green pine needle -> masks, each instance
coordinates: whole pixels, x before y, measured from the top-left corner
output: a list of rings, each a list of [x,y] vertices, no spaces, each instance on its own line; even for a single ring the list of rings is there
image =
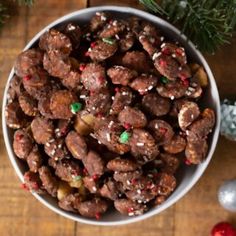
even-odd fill
[[[201,0],[203,1],[195,0],[162,0],[159,5],[155,0],[140,0],[141,3],[149,10],[156,14],[159,14],[166,17],[169,21],[179,26],[180,26],[182,32],[203,52],[207,52],[211,53],[215,52],[218,47],[226,43],[229,43],[230,37],[232,36],[233,30],[236,24],[236,0]]]
[[[5,22],[6,18],[8,18],[8,15],[6,10],[7,10],[5,6],[3,6],[0,2],[0,29]]]
[[[21,4],[29,5],[27,6],[33,5],[34,1],[35,0],[17,0],[18,2],[18,4],[23,5]]]

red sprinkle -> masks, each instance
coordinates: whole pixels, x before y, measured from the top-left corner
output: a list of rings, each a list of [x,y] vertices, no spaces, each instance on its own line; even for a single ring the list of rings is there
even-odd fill
[[[186,166],[187,165],[191,165],[192,164],[187,158],[185,161]]]
[[[177,54],[181,56],[182,56],[183,52],[183,50],[179,48],[178,48],[175,50],[176,54]]]
[[[90,45],[91,48],[93,48],[98,44],[96,42],[92,42]]]
[[[17,136],[16,134],[16,138],[15,136],[16,141],[20,141],[23,137],[25,135],[19,134]]]
[[[39,188],[39,187],[38,183],[35,182],[31,184],[31,185],[34,190],[38,190]]]
[[[189,80],[187,79],[183,80],[182,82],[184,86],[189,87]]]
[[[28,171],[24,176],[24,179],[29,181],[30,180],[30,176]]]
[[[127,209],[128,213],[132,213],[133,212],[133,208],[129,208]]]
[[[96,181],[99,179],[99,176],[95,174],[95,175],[92,176],[92,178],[95,182]]]
[[[87,57],[91,56],[90,55],[90,54],[87,50],[85,53],[86,58]]]
[[[137,180],[136,179],[132,179],[131,182],[131,184],[135,185],[137,182]]]
[[[163,60],[160,60],[159,62],[160,66],[165,67],[167,64],[167,62]]]
[[[116,93],[120,91],[121,90],[117,87],[114,89]]]
[[[166,55],[170,55],[170,53],[171,53],[169,48],[163,48],[162,51],[162,53]]]
[[[167,129],[162,127],[160,127],[159,130],[162,134],[165,134],[167,131]]]
[[[85,64],[81,64],[79,68],[80,71],[83,71],[85,69],[86,65]]]
[[[95,217],[98,221],[101,217],[101,216],[99,212],[98,211],[95,215]]]
[[[105,79],[103,79],[105,78],[101,76],[99,77],[98,78],[99,82],[102,83],[103,83]]]
[[[86,168],[83,169],[83,174],[86,175],[88,174],[88,172]]]
[[[21,188],[27,191],[29,191],[29,190],[28,186],[24,183],[22,183],[21,186]]]
[[[92,96],[96,93],[95,92],[91,90],[90,92],[90,96]]]
[[[31,79],[31,77],[32,76],[28,75],[23,78],[26,82],[27,81]]]
[[[109,24],[112,24],[113,22],[113,20],[111,20],[110,19]]]
[[[103,114],[99,112],[99,113],[96,114],[96,117],[101,118],[103,117]]]
[[[128,123],[124,123],[124,127],[126,130],[130,130],[131,129],[131,125]]]

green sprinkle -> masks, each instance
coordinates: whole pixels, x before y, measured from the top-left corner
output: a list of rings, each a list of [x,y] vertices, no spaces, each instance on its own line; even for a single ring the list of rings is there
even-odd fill
[[[113,45],[115,41],[114,39],[108,38],[102,38],[102,41],[108,44]]]
[[[119,143],[127,143],[130,137],[130,133],[126,131],[122,132],[124,133],[121,133],[119,141],[121,142]]]
[[[167,84],[169,81],[166,77],[162,76],[164,77],[161,77],[161,81],[163,84]]]
[[[75,114],[79,111],[81,110],[82,106],[82,104],[80,103],[72,103],[70,107],[72,113]]]
[[[76,181],[78,181],[82,179],[82,178],[79,174],[77,177],[76,175],[73,179]]]

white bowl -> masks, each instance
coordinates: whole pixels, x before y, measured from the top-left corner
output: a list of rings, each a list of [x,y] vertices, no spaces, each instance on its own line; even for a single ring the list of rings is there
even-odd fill
[[[80,10],[64,16],[47,26],[36,35],[27,45],[24,50],[31,48],[38,40],[41,35],[47,30],[51,28],[67,22],[75,21],[81,24],[88,22],[97,11],[110,11],[114,17],[125,17],[134,15],[147,20],[153,23],[163,31],[165,35],[180,42],[186,49],[188,57],[199,64],[203,65],[208,75],[210,84],[205,92],[203,106],[208,106],[212,108],[216,111],[216,124],[209,141],[209,151],[206,160],[201,164],[194,166],[182,167],[183,169],[177,177],[178,181],[178,186],[171,196],[161,205],[151,209],[143,215],[132,217],[123,216],[116,212],[112,211],[107,213],[98,221],[94,219],[89,219],[76,214],[64,211],[57,206],[56,200],[47,195],[41,196],[35,193],[32,193],[36,198],[46,206],[55,212],[70,219],[83,223],[97,225],[102,225],[106,226],[126,224],[142,220],[159,213],[166,209],[175,203],[189,191],[200,178],[208,165],[211,159],[217,143],[219,133],[220,121],[220,105],[217,87],[212,73],[206,61],[202,55],[191,42],[187,41],[185,36],[181,35],[179,30],[167,22],[157,17],[143,11],[127,7],[107,6],[102,6],[100,7],[96,7]],[[23,174],[26,168],[14,154],[12,146],[12,137],[13,132],[7,127],[4,112],[7,99],[7,91],[9,86],[9,82],[13,76],[14,72],[14,69],[12,69],[6,85],[3,99],[2,116],[2,124],[5,143],[10,160],[17,174],[23,183]]]

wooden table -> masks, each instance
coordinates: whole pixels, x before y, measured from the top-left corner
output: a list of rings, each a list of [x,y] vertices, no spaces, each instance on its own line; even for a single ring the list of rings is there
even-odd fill
[[[125,226],[115,227],[95,227],[77,223],[62,217],[54,213],[45,207],[34,198],[27,192],[23,191],[20,187],[20,181],[16,176],[8,158],[5,148],[3,138],[0,139],[1,162],[0,167],[0,235],[5,236],[28,236],[32,235],[37,236],[90,236],[95,235],[100,236],[129,236],[133,235],[146,236],[207,236],[213,225],[219,221],[226,220],[236,223],[236,215],[225,211],[219,204],[217,200],[217,189],[223,181],[231,178],[236,177],[236,173],[235,168],[236,164],[235,147],[236,144],[221,137],[210,165],[200,180],[190,192],[173,206],[156,216],[141,222]],[[22,7],[13,9],[13,15],[3,29],[0,36],[0,75],[1,79],[0,86],[2,96],[6,81],[10,70],[17,55],[32,36],[49,23],[61,16],[67,13],[86,7],[105,4],[122,5],[137,7],[141,8],[138,4],[136,0],[113,0],[109,1],[99,0],[50,0],[44,1],[40,0],[36,0],[35,5],[31,8]],[[236,56],[236,37],[233,37],[232,44],[224,47],[215,55],[207,56],[207,59],[215,75],[219,89],[221,97],[235,98],[236,90],[236,70],[235,66]]]

